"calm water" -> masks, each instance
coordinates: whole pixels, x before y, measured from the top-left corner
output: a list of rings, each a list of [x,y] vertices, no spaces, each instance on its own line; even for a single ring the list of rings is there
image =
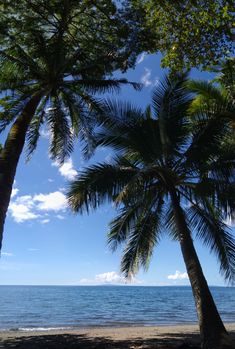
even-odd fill
[[[58,286],[0,286],[0,329],[22,330],[76,327],[96,326],[155,325],[189,323],[194,323],[197,321],[192,294],[190,287],[142,287],[92,286],[69,287]],[[223,320],[226,322],[235,322],[235,288],[212,287],[211,289]]]

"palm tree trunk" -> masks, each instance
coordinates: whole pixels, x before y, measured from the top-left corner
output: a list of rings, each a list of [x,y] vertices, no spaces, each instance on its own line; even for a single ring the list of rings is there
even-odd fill
[[[180,205],[179,199],[175,191],[171,190],[171,197],[175,219],[180,236],[180,244],[182,253],[191,285],[195,302],[199,324],[201,339],[201,345],[203,349],[219,349],[232,348],[232,344],[229,336],[224,326],[217,309],[202,270],[196,251],[194,247],[190,232],[188,229],[185,219],[184,213]]]
[[[30,100],[26,105],[22,113],[16,120],[12,126],[9,132],[5,143],[3,147],[0,152],[0,251],[1,251],[3,235],[4,225],[7,211],[9,204],[14,180],[16,172],[17,165],[24,146],[27,131],[30,123],[42,96],[42,93],[36,93]]]

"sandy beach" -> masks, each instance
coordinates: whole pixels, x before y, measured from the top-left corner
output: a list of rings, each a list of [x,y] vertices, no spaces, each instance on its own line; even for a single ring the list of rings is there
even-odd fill
[[[179,325],[177,326],[134,327],[124,327],[120,328],[108,327],[84,328],[73,330],[57,330],[37,332],[32,331],[28,332],[17,332],[13,331],[0,333],[1,339],[0,344],[0,348],[13,348],[24,349],[35,348],[47,349],[45,348],[58,349],[106,349],[157,349],[180,348],[184,349],[191,348],[199,348],[199,334],[197,325]],[[229,331],[235,343],[235,323],[226,324],[227,331]]]

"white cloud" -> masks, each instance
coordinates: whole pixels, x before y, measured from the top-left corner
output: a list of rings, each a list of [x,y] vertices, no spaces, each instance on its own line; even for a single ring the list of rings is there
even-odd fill
[[[58,191],[47,194],[39,194],[34,196],[33,198],[34,202],[38,203],[37,208],[38,209],[44,211],[56,211],[65,210],[67,205],[66,196],[62,193]]]
[[[142,53],[141,54],[138,58],[136,63],[139,64],[143,62],[147,54],[144,52]]]
[[[59,168],[59,172],[64,178],[68,180],[72,180],[76,177],[77,173],[73,166],[73,162],[71,158],[70,158],[61,166],[56,162],[55,161],[52,165],[57,167]]]
[[[65,217],[61,215],[56,215],[57,218],[61,220],[65,219]]]
[[[151,87],[158,85],[159,81],[159,78],[157,77],[153,78],[152,76],[152,72],[149,68],[145,67],[144,69],[144,73],[141,78],[141,80],[140,78],[142,84],[146,87],[148,87],[153,86]]]
[[[25,195],[21,196],[18,196],[15,201],[16,203],[20,204],[24,204],[28,206],[28,207],[32,207],[33,205],[32,199],[31,195]]]
[[[64,192],[66,192],[66,188],[65,187],[61,187],[60,186],[59,191],[63,193]]]
[[[95,280],[99,283],[125,283],[125,280],[123,276],[120,276],[120,275],[113,271],[109,272],[108,272],[96,275]]]
[[[39,249],[35,248],[29,248],[27,249],[30,253],[31,252],[39,251]]]
[[[51,135],[51,132],[47,129],[44,128],[40,130],[40,136],[43,138],[50,139]]]
[[[14,254],[9,252],[1,252],[2,257],[3,256],[5,256],[9,257],[14,256]]]
[[[46,224],[50,222],[50,219],[43,219],[41,222],[41,224]]]
[[[11,198],[12,198],[16,196],[18,194],[19,190],[20,189],[14,188],[12,189]]]
[[[105,284],[139,284],[143,283],[139,280],[133,277],[129,280],[120,275],[114,271],[110,271],[112,272],[101,273],[103,274],[97,274],[94,279],[82,279],[80,280],[80,284],[88,284],[92,285]]]
[[[52,211],[56,212],[63,211],[67,208],[67,204],[66,197],[61,191],[56,191],[48,194],[38,194],[33,196],[31,195],[18,196],[12,200],[9,206],[9,212],[12,217],[17,223],[21,223],[28,220],[32,220],[40,218],[40,223],[45,224],[51,220],[49,220],[47,212]]]
[[[152,85],[151,74],[151,70],[145,67],[144,69],[144,73],[141,78],[141,84],[142,82],[144,86],[147,87],[148,87]]]
[[[14,220],[18,223],[21,223],[25,221],[35,219],[39,217],[40,216],[36,213],[32,211],[33,206],[32,197],[29,195],[26,196],[18,197],[15,201],[10,203],[9,207],[9,211]]]
[[[181,273],[181,272],[177,270],[176,269],[175,274],[168,275],[167,278],[171,280],[179,280],[188,279],[188,275],[187,272]]]

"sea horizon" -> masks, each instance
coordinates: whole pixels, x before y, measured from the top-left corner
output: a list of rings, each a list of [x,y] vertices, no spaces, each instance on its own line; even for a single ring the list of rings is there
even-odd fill
[[[133,284],[114,284],[106,283],[108,284],[103,283],[105,284],[4,284],[0,285],[0,287],[4,287],[7,286],[12,287],[16,287],[20,286],[22,287],[26,286],[26,287],[30,286],[41,287],[39,286],[46,287],[113,287],[111,286],[120,287],[174,287],[186,287],[191,288],[191,286],[189,285],[180,285],[178,284],[174,285],[170,284],[162,285],[145,285],[137,284],[139,285]],[[209,287],[231,288],[235,288],[235,285],[224,285],[208,284]]]

